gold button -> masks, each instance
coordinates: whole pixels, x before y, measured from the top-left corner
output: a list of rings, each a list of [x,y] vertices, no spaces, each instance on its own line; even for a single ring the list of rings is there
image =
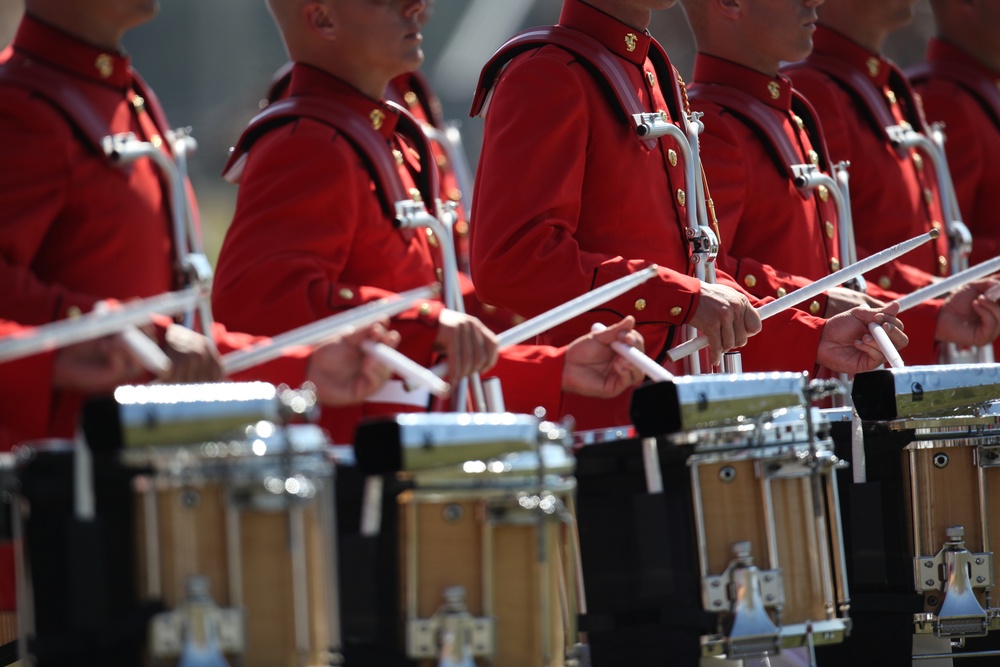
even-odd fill
[[[923,192],[925,200],[927,204],[932,204],[934,200],[934,194],[930,188],[925,188]]]
[[[819,164],[819,157],[817,152],[813,150],[808,150],[808,157],[811,164],[818,166]]]
[[[430,315],[431,310],[431,305],[427,302],[423,302],[419,307],[419,313],[424,316]]]
[[[933,228],[939,231],[941,231],[943,226],[942,225],[939,221],[934,220],[931,225],[932,227]]]
[[[878,280],[878,285],[884,289],[889,289],[892,283],[888,276],[881,276]]]
[[[647,303],[645,299],[640,298],[635,301],[634,306],[635,310],[642,311],[646,309]]]
[[[136,95],[132,98],[131,102],[133,106],[137,111],[141,112],[145,110],[145,102],[144,98],[138,95]]]
[[[341,288],[338,293],[339,297],[344,300],[349,300],[353,299],[354,295],[353,291],[348,288]]]
[[[802,118],[800,116],[793,114],[793,119],[795,123],[799,130],[804,130],[804,122]]]
[[[897,103],[897,99],[895,93],[891,89],[886,91],[886,97],[890,104],[893,105]]]
[[[624,38],[625,43],[627,51],[630,53],[634,51],[637,45],[637,38],[636,34],[632,33],[627,33]]]
[[[676,317],[680,316],[683,311],[684,310],[680,307],[674,307],[670,309],[669,313],[672,317]]]
[[[747,274],[744,280],[746,285],[751,288],[755,287],[757,283],[757,280],[755,276],[751,274]]]
[[[937,261],[938,261],[939,272],[942,276],[947,275],[948,265],[948,259],[944,256],[939,256]]]
[[[915,150],[912,154],[912,160],[915,167],[918,171],[923,171],[924,164],[922,156],[918,153]]]
[[[461,200],[462,196],[462,191],[457,188],[451,188],[447,194],[447,198],[451,201],[457,202]]]
[[[422,202],[422,196],[420,190],[416,188],[409,188],[409,194],[411,198],[414,202]]]
[[[660,118],[663,122],[669,122],[669,117],[666,111],[661,109],[656,112],[659,114]]]
[[[781,91],[780,87],[778,83],[774,81],[770,81],[767,85],[768,91],[772,99],[776,100],[780,97]]]
[[[438,267],[435,271],[436,278],[439,282],[443,282],[443,269]]]
[[[874,57],[870,57],[866,62],[867,69],[871,77],[874,77],[878,75],[880,68],[880,63],[879,59]]]
[[[439,243],[432,229],[426,228],[426,232],[427,240],[430,246],[435,248],[438,247]]]
[[[831,239],[834,237],[835,229],[835,225],[830,221],[826,221],[824,224],[826,236]]]
[[[404,95],[404,101],[409,107],[413,107],[417,105],[418,101],[418,97],[415,92],[411,91],[407,91]]]
[[[379,109],[375,109],[370,112],[369,117],[370,121],[372,125],[375,130],[379,130],[382,128],[385,118],[384,112]]]
[[[158,135],[151,135],[150,142],[153,146],[155,148],[159,149],[163,143],[162,138]]]
[[[448,166],[448,158],[443,154],[441,154],[436,157],[436,163],[439,169],[446,169]]]
[[[829,199],[829,192],[826,186],[821,185],[817,187],[817,191],[822,202],[826,203]]]
[[[95,59],[94,66],[98,73],[103,78],[109,78],[113,73],[114,68],[113,59],[109,54],[101,54]]]
[[[787,292],[788,291],[784,288],[780,287],[776,289],[776,296],[779,298],[786,296]]]
[[[396,162],[397,166],[402,166],[404,162],[404,157],[402,152],[395,148],[392,152],[394,158]]]
[[[678,157],[677,152],[673,149],[668,149],[668,161],[672,167],[677,167]]]
[[[73,305],[68,307],[66,311],[66,318],[75,318],[79,317],[82,313],[81,309],[77,306]]]
[[[839,259],[835,258],[830,258],[830,267],[831,271],[835,272],[839,270],[841,266]]]
[[[905,120],[900,122],[900,126],[907,130],[908,130],[912,129],[912,125],[907,121],[906,122]]]
[[[677,202],[680,206],[684,206],[686,201],[686,195],[683,189],[678,189],[676,194],[676,198]]]
[[[454,224],[454,231],[460,236],[467,236],[469,232],[469,226],[467,221],[464,220],[460,220]]]
[[[815,300],[810,303],[809,308],[809,312],[814,315],[819,313],[821,307],[818,301]]]
[[[650,87],[655,87],[655,82],[656,82],[654,73],[650,71],[647,71],[646,73],[647,83],[648,81]]]

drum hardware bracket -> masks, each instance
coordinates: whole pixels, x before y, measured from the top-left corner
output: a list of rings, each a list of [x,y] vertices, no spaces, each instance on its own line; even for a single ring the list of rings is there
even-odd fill
[[[449,632],[459,637],[458,641],[465,645],[458,647],[468,655],[478,657],[487,657],[495,655],[495,619],[491,617],[474,617],[467,610],[465,603],[465,588],[460,586],[452,586],[444,590],[444,603],[432,617],[427,619],[412,619],[407,622],[407,656],[414,659],[439,657],[444,648],[443,643],[444,635]]]
[[[176,657],[180,655],[184,646],[185,626],[191,622],[191,612],[183,608],[158,614],[150,620],[150,631],[149,650],[152,658]],[[214,624],[220,652],[228,654],[243,654],[246,649],[244,613],[239,609],[210,608],[198,610],[204,622]]]
[[[947,540],[941,550],[933,557],[918,556],[914,560],[914,581],[917,592],[942,591],[943,600],[936,614],[917,614],[914,619],[917,633],[931,632],[940,637],[966,637],[987,635],[990,625],[987,613],[976,598],[975,589],[980,588],[989,589],[993,586],[992,575],[993,553],[971,553],[965,547],[963,526],[952,526],[947,528]]]
[[[976,463],[981,468],[985,468],[1000,467],[1000,446],[980,446],[976,448]]]

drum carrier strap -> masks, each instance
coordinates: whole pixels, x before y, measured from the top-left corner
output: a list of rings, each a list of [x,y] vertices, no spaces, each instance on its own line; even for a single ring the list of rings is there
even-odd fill
[[[1000,91],[992,80],[988,80],[971,73],[958,63],[951,61],[934,61],[919,64],[905,71],[909,78],[915,85],[925,82],[932,77],[945,79],[959,86],[972,94],[997,126],[1000,126]]]
[[[605,90],[613,107],[617,110],[623,123],[631,125],[634,115],[646,112],[631,81],[625,65],[597,40],[577,30],[564,26],[557,25],[532,28],[519,33],[502,45],[483,68],[469,115],[474,117],[483,113],[490,93],[498,81],[506,65],[521,53],[547,45],[557,46],[577,56],[580,62],[590,71]],[[660,81],[672,81],[671,94],[665,96],[671,118],[680,120],[683,100],[676,71],[670,64],[665,52],[656,41],[651,40],[649,55]],[[657,139],[641,139],[642,143],[647,150],[654,150],[657,144]]]
[[[390,217],[395,217],[395,202],[411,199],[399,175],[397,164],[383,135],[376,131],[368,120],[361,117],[347,105],[332,99],[303,96],[291,96],[272,103],[250,121],[236,145],[223,171],[224,178],[237,184],[240,180],[247,155],[254,143],[272,129],[305,118],[318,121],[340,132],[363,158],[376,185],[376,190],[383,208]],[[397,131],[416,147],[420,156],[420,173],[417,184],[426,202],[434,202],[438,197],[437,169],[431,164],[432,154],[425,136],[416,120],[397,104],[387,101],[388,106],[399,112]]]

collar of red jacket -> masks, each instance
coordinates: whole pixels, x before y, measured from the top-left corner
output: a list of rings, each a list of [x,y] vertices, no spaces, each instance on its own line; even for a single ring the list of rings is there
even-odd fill
[[[933,37],[928,41],[927,54],[927,61],[932,62],[952,62],[972,71],[972,73],[1000,80],[1000,73],[995,72],[959,48],[938,38]]]
[[[26,12],[11,45],[14,51],[22,56],[38,61],[96,83],[118,89],[127,89],[132,83],[131,57],[126,54],[107,50],[88,43],[45,22]]]
[[[739,90],[780,111],[790,112],[792,99],[792,83],[787,77],[780,75],[772,77],[734,62],[706,54],[700,53],[696,55],[692,83],[722,85]]]
[[[894,71],[898,72],[898,68],[892,61],[877,53],[871,51],[838,32],[826,26],[819,24],[814,35],[814,53],[829,55],[857,70],[861,71],[872,80],[877,87],[882,88],[888,85],[890,76]]]
[[[641,31],[618,20],[606,13],[591,6],[580,0],[565,0],[558,24],[578,30],[599,41],[607,48],[620,57],[640,66],[645,62],[651,39],[647,31]]]
[[[295,63],[292,70],[288,96],[306,96],[335,99],[346,105],[371,122],[373,128],[388,139],[393,137],[399,118],[399,110],[389,106],[382,100],[375,100],[341,79],[315,67],[301,63]]]

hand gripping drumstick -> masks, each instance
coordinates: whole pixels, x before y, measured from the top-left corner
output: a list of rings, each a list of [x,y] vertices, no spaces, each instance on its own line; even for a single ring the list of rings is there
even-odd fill
[[[998,256],[934,283],[914,291],[896,300],[899,305],[899,314],[929,299],[935,298],[962,286],[967,283],[987,276],[1000,270],[1000,256]],[[986,292],[987,298],[994,299],[1000,297],[1000,290],[992,288]]]
[[[929,232],[892,246],[826,276],[809,285],[800,288],[757,309],[760,319],[764,320],[821,293],[878,267],[936,238],[939,234],[938,230],[932,228]],[[668,357],[673,361],[677,361],[707,346],[709,341],[706,336],[700,335],[668,351]]]
[[[361,327],[369,325],[385,318],[394,316],[410,308],[414,302],[431,298],[437,295],[439,288],[435,285],[415,289],[362,305],[345,312],[334,315],[286,332],[261,343],[227,354],[222,357],[224,375],[230,375],[280,357],[288,347],[317,344],[349,327]]]
[[[905,366],[903,361],[884,328],[876,322],[870,322],[868,326],[870,332],[889,364],[895,368],[901,368]]]
[[[634,366],[645,373],[649,377],[656,381],[668,381],[673,380],[675,376],[657,363],[638,348],[631,346],[624,342],[616,340],[610,345],[613,350]],[[594,323],[590,330],[596,333],[606,330],[606,326],[600,323]]]
[[[136,325],[131,324],[123,327],[120,333],[122,339],[132,353],[137,357],[144,368],[158,377],[165,375],[172,369],[172,361],[163,351],[156,342],[144,334]],[[106,313],[111,311],[109,304],[103,301],[96,303],[94,312]]]
[[[413,361],[398,351],[383,343],[379,343],[369,340],[365,340],[360,344],[363,351],[393,369],[396,374],[403,378],[409,387],[424,386],[432,393],[440,397],[447,397],[450,391],[450,385],[428,369]]]

